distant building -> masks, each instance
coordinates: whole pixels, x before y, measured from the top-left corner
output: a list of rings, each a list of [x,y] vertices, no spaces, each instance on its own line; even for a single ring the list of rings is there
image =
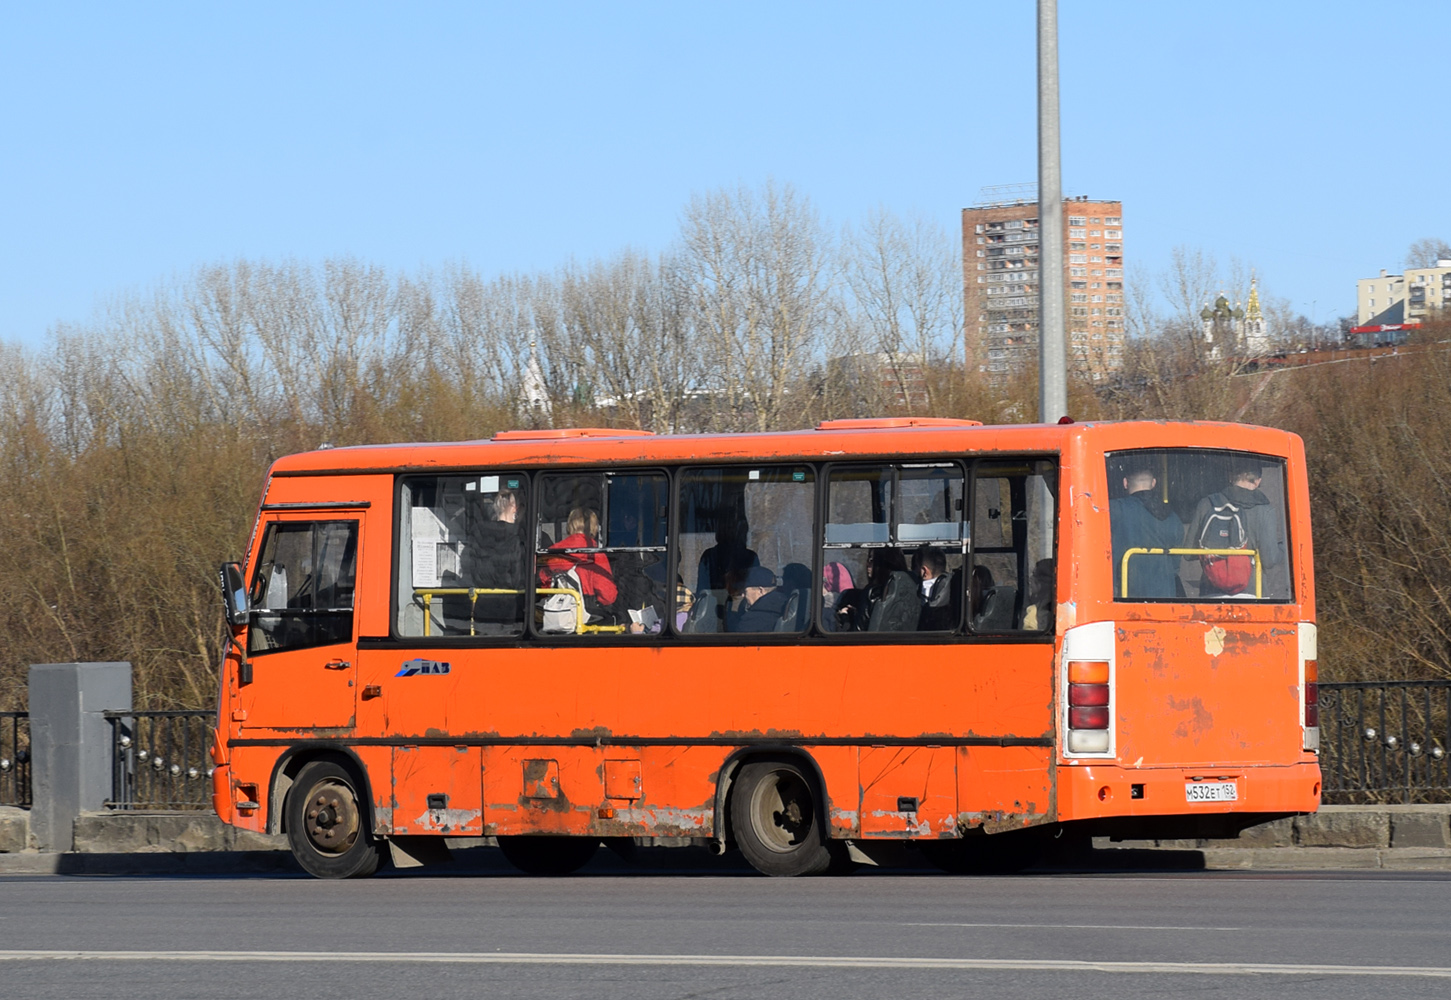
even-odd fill
[[[1242,307],[1237,303],[1232,306],[1224,294],[1220,294],[1212,304],[1206,304],[1200,315],[1207,354],[1210,358],[1258,358],[1271,354],[1271,339],[1258,295],[1256,279],[1252,278],[1247,303]]]
[[[964,289],[967,342],[973,364],[994,379],[1036,367],[1039,343],[1039,207],[1029,185],[1020,198],[986,202],[963,210]],[[1063,202],[1067,345],[1068,367],[1097,380],[1122,368],[1124,343],[1123,233],[1121,201],[1092,201],[1082,197]],[[984,193],[1007,194],[1007,190],[989,188]]]
[[[927,389],[926,364],[922,356],[915,354],[881,352],[839,356],[828,360],[828,382],[837,389],[873,408],[883,407],[920,411],[927,407],[929,400]]]
[[[1404,274],[1394,275],[1383,269],[1377,277],[1357,281],[1357,327],[1415,325],[1429,318],[1433,312],[1451,308],[1451,260],[1442,259],[1433,267],[1407,269]]]
[[[520,418],[528,422],[531,427],[544,426],[551,426],[553,417],[551,400],[539,360],[535,341],[531,339],[528,359],[521,377],[516,409]]]

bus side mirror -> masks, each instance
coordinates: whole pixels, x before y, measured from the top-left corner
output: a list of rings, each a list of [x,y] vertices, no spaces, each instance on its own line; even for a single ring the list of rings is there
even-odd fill
[[[236,563],[225,563],[219,568],[227,623],[232,626],[243,626],[248,624],[250,616],[249,602],[240,564]]]

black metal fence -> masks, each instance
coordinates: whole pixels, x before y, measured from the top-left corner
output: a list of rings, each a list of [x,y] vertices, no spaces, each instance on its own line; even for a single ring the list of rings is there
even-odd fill
[[[1451,681],[1393,681],[1385,682],[1336,682],[1319,684],[1320,757],[1323,779],[1323,802],[1337,804],[1427,803],[1451,801]]]
[[[29,807],[32,803],[30,730],[28,712],[0,712],[0,805]]]
[[[182,710],[178,711],[136,711],[103,713],[111,725],[114,751],[111,799],[105,804],[112,809],[198,809],[211,807],[211,776],[213,767],[209,751],[215,712],[206,710]]]

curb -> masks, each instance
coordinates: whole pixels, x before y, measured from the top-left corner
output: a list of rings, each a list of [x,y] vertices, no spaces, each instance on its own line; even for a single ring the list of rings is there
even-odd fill
[[[1440,870],[1451,871],[1451,805],[1325,806],[1317,813],[1294,816],[1251,828],[1233,840],[1114,841],[1095,837],[1092,851],[1052,865],[1052,871],[1177,870]],[[300,873],[282,837],[261,835],[226,827],[210,812],[104,812],[84,814],[75,821],[75,852],[46,854],[29,847],[27,811],[0,806],[0,874],[99,875]],[[640,842],[628,862],[599,860],[590,865],[596,874],[663,870],[705,872],[721,871],[721,862],[700,851],[681,850],[689,841]],[[453,844],[454,862],[437,872],[513,873],[488,838]]]

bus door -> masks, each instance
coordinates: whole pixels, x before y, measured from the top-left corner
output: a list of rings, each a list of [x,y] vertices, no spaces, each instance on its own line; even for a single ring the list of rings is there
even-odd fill
[[[970,544],[966,586],[966,628],[978,640],[965,675],[969,693],[962,706],[963,728],[972,733],[1002,738],[1006,745],[963,747],[958,760],[959,812],[993,832],[1022,823],[1022,817],[1050,818],[1054,810],[1052,767],[1054,643],[1057,607],[1056,579],[1057,467],[1050,459],[1026,458],[1019,460],[981,460],[972,466]]]
[[[263,539],[249,589],[251,616],[247,642],[252,680],[240,686],[241,727],[295,730],[352,728],[357,704],[354,599],[360,544],[360,520],[330,519],[293,515],[273,519],[263,525]]]

